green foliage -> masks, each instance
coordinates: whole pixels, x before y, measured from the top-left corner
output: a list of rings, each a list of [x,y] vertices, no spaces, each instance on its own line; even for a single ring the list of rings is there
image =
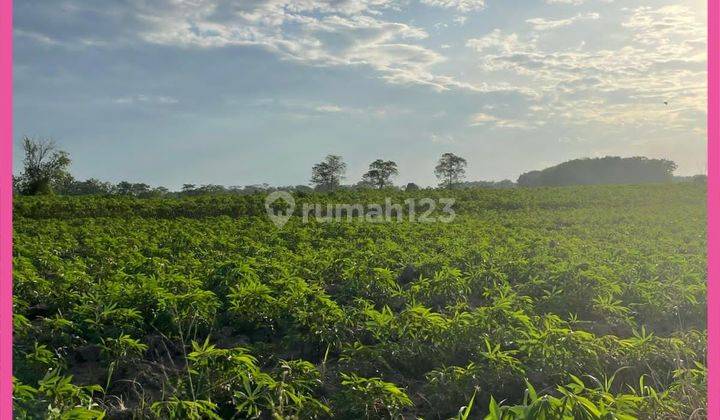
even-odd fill
[[[343,161],[341,156],[333,155],[328,155],[323,161],[313,166],[312,171],[311,183],[317,188],[321,190],[332,190],[339,187],[341,181],[344,177],[347,165]]]
[[[673,173],[677,166],[674,162],[664,159],[650,159],[643,157],[624,158],[613,156],[608,156],[601,158],[589,158],[572,160],[538,171],[533,171],[522,174],[518,179],[518,185],[523,187],[534,186],[554,186],[600,184],[634,184],[664,182],[670,182],[673,178]]]
[[[103,411],[98,409],[98,405],[93,401],[93,394],[102,392],[102,388],[96,385],[86,386],[77,386],[71,383],[73,376],[62,376],[55,370],[47,373],[43,378],[38,381],[37,387],[33,387],[14,380],[14,415],[20,419],[42,418],[51,419],[102,419],[105,415]]]
[[[381,189],[392,185],[391,178],[398,174],[397,164],[393,161],[386,161],[378,159],[369,164],[369,169],[363,176],[363,181],[368,183],[371,186]]]
[[[23,147],[25,155],[23,162],[23,171],[17,179],[14,179],[15,188],[22,194],[27,195],[38,195],[53,194],[54,188],[71,177],[68,171],[71,161],[69,156],[66,151],[57,150],[52,140],[38,139],[32,139],[28,137],[23,137]]]
[[[378,378],[365,378],[352,374],[341,373],[341,384],[343,389],[338,396],[338,406],[342,414],[351,418],[357,418],[361,416],[365,418],[398,418],[404,408],[412,406],[412,402],[405,392],[392,383],[383,381]]]
[[[514,406],[500,406],[492,397],[489,404],[489,413],[484,420],[489,420],[571,419],[599,420],[609,419],[628,420],[637,419],[638,412],[643,405],[651,404],[655,398],[633,394],[615,393],[611,391],[614,379],[614,375],[602,382],[590,377],[597,383],[596,387],[589,387],[578,377],[570,375],[571,383],[557,387],[555,396],[548,394],[539,396],[534,387],[528,383],[522,403]]]
[[[410,198],[456,198],[454,223],[301,223],[296,216],[281,230],[266,220],[262,195],[231,196],[202,195],[173,199],[118,197],[19,197],[14,203],[15,405],[19,418],[154,418],[481,418],[688,418],[703,412],[706,385],[705,254],[705,188],[699,183],[538,189],[368,190],[302,194],[297,203],[383,203],[387,193],[395,204]]]
[[[446,188],[454,188],[458,183],[464,179],[467,162],[464,158],[457,156],[452,153],[444,153],[439,160],[435,168],[435,175],[440,181],[440,186]]]
[[[169,400],[154,403],[150,409],[151,413],[160,419],[186,420],[221,419],[216,413],[217,405],[210,401],[202,400],[196,400],[190,401],[177,399],[175,396]]]

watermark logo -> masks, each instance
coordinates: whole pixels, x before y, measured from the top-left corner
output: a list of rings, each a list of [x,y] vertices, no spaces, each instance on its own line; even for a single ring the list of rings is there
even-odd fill
[[[456,215],[453,206],[456,200],[452,198],[410,198],[400,202],[394,202],[391,197],[386,197],[382,203],[358,204],[350,204],[328,203],[323,204],[306,202],[302,203],[300,216],[303,223],[308,223],[313,220],[319,223],[342,222],[367,222],[371,223],[386,222],[404,222],[433,223],[437,222],[446,223],[452,222]],[[270,219],[278,228],[282,228],[294,214],[297,206],[292,195],[285,191],[274,191],[265,198],[265,208]]]
[[[292,195],[285,191],[274,191],[265,198],[265,208],[269,218],[278,228],[282,228],[287,223],[294,213],[295,207],[295,201]],[[281,200],[285,202],[285,210],[280,210],[276,204],[280,202]]]

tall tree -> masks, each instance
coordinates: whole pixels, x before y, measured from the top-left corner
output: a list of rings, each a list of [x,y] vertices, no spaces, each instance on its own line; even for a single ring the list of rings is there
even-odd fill
[[[125,195],[139,197],[144,197],[149,195],[151,191],[151,187],[147,184],[143,183],[133,183],[126,181],[122,181],[116,185],[115,189],[115,193],[119,195]]]
[[[57,149],[52,140],[35,140],[28,137],[23,137],[23,145],[25,156],[23,163],[24,167],[22,173],[18,179],[18,188],[21,193],[26,195],[47,194],[53,194],[53,186],[64,182],[71,177],[68,170],[71,162],[70,158],[67,152]]]
[[[420,190],[420,187],[416,184],[412,182],[409,182],[405,187],[405,191],[416,191]]]
[[[346,165],[343,161],[341,156],[335,155],[327,155],[325,160],[313,166],[312,171],[311,182],[318,190],[332,190],[338,187],[345,174],[346,169]]]
[[[439,186],[446,188],[452,188],[462,180],[465,176],[465,169],[467,165],[467,161],[463,158],[453,154],[454,153],[444,153],[441,157],[435,168],[435,176],[441,181]]]
[[[369,165],[369,170],[363,176],[363,180],[370,184],[370,185],[379,189],[392,185],[391,178],[398,175],[397,165],[394,161],[377,159]]]

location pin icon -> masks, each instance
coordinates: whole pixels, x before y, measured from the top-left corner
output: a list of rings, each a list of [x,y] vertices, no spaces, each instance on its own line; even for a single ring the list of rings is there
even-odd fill
[[[292,195],[285,191],[274,191],[265,198],[265,207],[267,214],[270,219],[278,228],[282,228],[288,221],[294,212],[295,208],[295,201]],[[279,200],[284,200],[287,204],[287,208],[283,211],[275,209],[272,205]]]

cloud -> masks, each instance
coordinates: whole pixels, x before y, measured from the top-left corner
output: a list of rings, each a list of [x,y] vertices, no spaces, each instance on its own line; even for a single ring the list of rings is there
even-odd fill
[[[542,18],[534,18],[526,20],[526,22],[532,25],[535,30],[543,31],[544,30],[549,30],[572,25],[573,24],[580,21],[597,20],[601,17],[598,13],[586,13],[584,14],[578,14],[570,18],[554,20]]]
[[[457,25],[462,26],[466,23],[467,19],[467,17],[463,15],[459,15],[461,16],[456,16],[453,20]]]
[[[279,99],[270,97],[253,100],[248,106],[255,107],[293,117],[307,119],[312,118],[331,117],[352,117],[378,119],[410,114],[412,110],[408,108],[386,105],[361,107],[344,104],[329,103],[296,99]],[[237,105],[236,101],[231,101],[231,105]]]
[[[81,31],[69,28],[64,35],[45,33],[40,25],[36,28],[18,28],[15,33],[40,43],[76,48],[87,46],[114,46],[135,44],[139,42],[178,48],[213,49],[237,46],[257,47],[270,51],[283,59],[313,66],[366,66],[388,83],[428,86],[436,90],[462,89],[483,90],[468,83],[457,81],[453,76],[437,74],[432,67],[446,59],[442,55],[418,42],[428,37],[426,30],[411,24],[385,20],[382,12],[398,5],[392,0],[252,0],[240,2],[225,0],[196,0],[191,2],[171,0],[123,3],[125,8],[115,5],[104,8],[89,0],[69,0],[59,13],[63,19],[55,25],[78,23],[88,25],[89,15],[99,29]],[[453,9],[462,12],[481,9],[485,2],[478,0],[425,0],[431,6]],[[32,9],[24,14],[34,14],[36,10]]]
[[[585,3],[585,0],[546,0],[544,1],[548,4],[561,4],[572,5],[576,6]]]
[[[470,118],[469,124],[471,127],[482,126],[509,129],[529,129],[533,127],[530,124],[524,120],[518,119],[512,119],[502,118],[485,113],[475,113]]]
[[[367,66],[378,72],[380,78],[394,84],[413,84],[429,86],[437,90],[445,90],[453,88],[472,88],[448,76],[437,75],[430,69],[436,64],[444,61],[444,57],[431,49],[412,42],[429,36],[424,30],[407,24],[383,21],[369,15],[345,16],[337,14],[319,17],[304,15],[290,15],[269,19],[270,23],[253,26],[246,25],[263,18],[253,13],[251,21],[246,18],[222,23],[208,21],[212,13],[208,10],[194,21],[169,19],[163,24],[142,35],[146,41],[159,44],[206,48],[215,48],[232,45],[254,45],[270,50],[285,59],[293,60],[310,65],[329,66]]]
[[[367,66],[389,83],[415,84],[429,86],[437,90],[473,88],[468,84],[460,83],[450,76],[436,74],[431,67],[445,59],[440,54],[417,42],[429,36],[424,29],[409,24],[384,20],[381,13],[393,5],[393,0],[251,0],[240,2],[225,0],[197,0],[190,2],[171,0],[161,0],[154,2],[126,2],[102,6],[90,0],[68,0],[52,14],[47,8],[25,4],[19,6],[23,16],[32,16],[38,21],[52,21],[52,25],[33,23],[16,25],[15,34],[36,43],[74,49],[90,47],[114,47],[144,43],[179,48],[214,49],[236,46],[263,48],[285,59],[313,66]],[[477,9],[481,2],[464,0],[457,2],[441,2],[433,5],[461,10]]]
[[[705,114],[705,48],[703,36],[703,25],[690,9],[678,5],[658,8],[642,7],[625,11],[621,21],[616,23],[620,30],[625,30],[630,42],[616,49],[593,49],[588,47],[561,49],[544,47],[542,38],[532,34],[506,33],[497,29],[482,37],[468,40],[466,46],[478,52],[479,68],[484,74],[497,75],[512,79],[518,88],[524,88],[534,93],[538,112],[531,112],[525,117],[530,125],[534,119],[578,126],[596,123],[612,128],[629,127],[645,130],[645,135],[664,130],[690,131],[701,125]],[[494,122],[482,116],[476,116],[476,123]],[[663,105],[666,100],[673,106]]]
[[[698,54],[699,46],[704,48],[706,40],[704,25],[699,24],[697,17],[691,10],[683,6],[674,5],[657,8],[643,7],[634,9],[630,18],[622,26],[629,29],[633,32],[635,41],[641,45],[658,49],[658,53],[665,55],[680,56],[687,54]]]
[[[261,48],[285,60],[318,67],[357,67],[390,84],[425,86],[437,91],[512,92],[523,96],[528,110],[526,125],[539,127],[542,121],[556,121],[563,124],[578,125],[594,122],[610,125],[681,129],[696,128],[704,115],[705,27],[689,7],[678,5],[617,9],[615,14],[604,14],[604,23],[628,41],[618,47],[593,48],[592,41],[579,48],[559,48],[544,39],[548,31],[599,18],[597,13],[580,13],[562,20],[541,16],[526,21],[533,29],[529,32],[508,32],[496,29],[480,37],[468,39],[464,44],[477,53],[475,69],[463,68],[444,54],[450,52],[446,47],[459,42],[435,44],[426,30],[409,19],[402,23],[396,11],[410,3],[393,0],[250,0],[241,2],[218,0],[132,2],[100,5],[90,0],[67,0],[56,10],[33,7],[30,3],[18,3],[20,16],[33,16],[36,20],[20,19],[14,33],[19,39],[47,46],[71,48],[112,48],[143,43],[171,48],[208,50],[235,47]],[[477,0],[422,0],[426,5],[450,10],[454,14],[482,10],[486,2]],[[147,103],[172,104],[172,99],[136,95],[118,99],[116,103]],[[492,124],[506,127],[519,126],[503,118],[485,121],[476,115],[473,124]],[[581,4],[582,0],[545,0],[554,4]],[[462,14],[455,16],[455,23],[464,24],[466,17]],[[457,74],[442,74],[440,67],[455,70]],[[319,107],[315,112],[341,112]]]
[[[57,40],[52,38],[49,36],[33,31],[18,29],[13,29],[13,37],[17,39],[18,37],[22,38],[26,38],[36,42],[40,44],[51,46],[59,45],[60,44]]]
[[[481,10],[485,8],[485,0],[419,0],[424,4],[436,7],[447,9],[453,9],[459,12],[466,12],[477,11]]]
[[[175,104],[179,103],[179,100],[173,97],[167,96],[152,95],[138,94],[133,95],[125,96],[113,99],[113,103],[122,105],[139,104],[169,105]]]
[[[487,35],[481,38],[471,38],[466,42],[466,46],[482,53],[495,52],[509,53],[523,49],[525,44],[520,41],[518,35],[514,33],[510,34],[505,34],[499,29],[495,29]]]
[[[325,105],[320,105],[315,108],[316,111],[323,113],[339,113],[344,111],[344,109],[343,108],[336,105],[330,104],[323,104]]]

